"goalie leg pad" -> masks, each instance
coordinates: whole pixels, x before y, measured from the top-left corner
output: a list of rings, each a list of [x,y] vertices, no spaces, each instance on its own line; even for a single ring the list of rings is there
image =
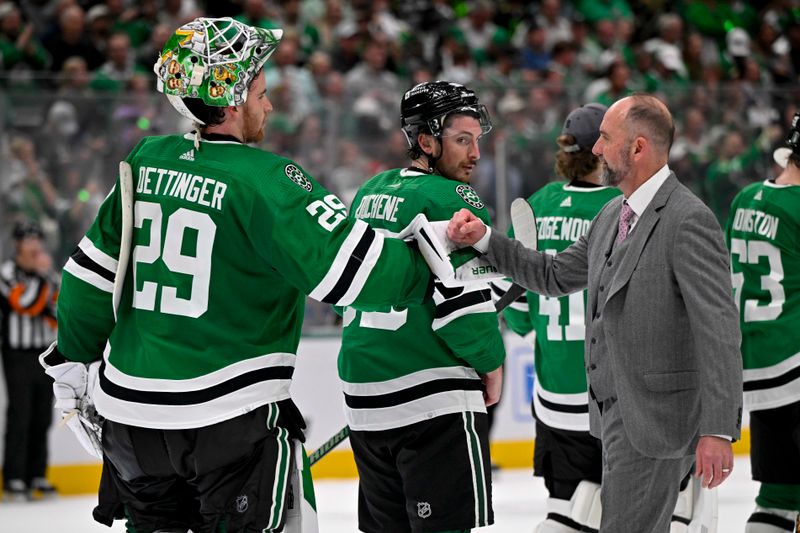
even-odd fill
[[[670,526],[670,533],[713,533],[717,532],[718,514],[718,497],[716,489],[703,489],[699,478],[691,476],[685,488],[679,492],[678,497]]]
[[[577,523],[595,530],[599,529],[602,513],[601,498],[601,485],[587,480],[583,480],[577,486],[571,498],[570,503],[571,508],[570,517]]]
[[[796,511],[772,508],[765,508],[757,505],[754,511],[749,518],[745,529],[745,533],[795,533],[798,519],[798,512]]]

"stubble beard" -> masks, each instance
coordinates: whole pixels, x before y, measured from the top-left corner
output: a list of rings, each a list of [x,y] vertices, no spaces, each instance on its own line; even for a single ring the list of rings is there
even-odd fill
[[[619,168],[614,169],[609,166],[604,158],[602,166],[601,182],[605,186],[617,187],[630,172],[631,168],[631,159],[628,151],[625,151]]]

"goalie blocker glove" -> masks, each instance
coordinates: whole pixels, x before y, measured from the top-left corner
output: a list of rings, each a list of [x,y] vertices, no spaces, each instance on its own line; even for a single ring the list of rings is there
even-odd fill
[[[103,418],[97,413],[92,400],[92,394],[97,381],[101,361],[99,360],[88,364],[68,361],[59,353],[55,341],[39,358],[40,363],[50,377],[54,379],[53,389],[55,398],[55,407],[61,412],[62,424],[66,424],[75,435],[82,446],[92,456],[101,459],[103,455],[101,441],[102,424]]]

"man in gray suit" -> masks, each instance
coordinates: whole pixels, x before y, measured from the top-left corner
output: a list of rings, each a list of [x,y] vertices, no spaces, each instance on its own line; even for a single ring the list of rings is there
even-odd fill
[[[472,245],[503,273],[530,290],[553,297],[588,288],[585,361],[590,394],[590,429],[603,443],[602,532],[667,532],[681,482],[694,462],[703,487],[715,488],[727,478],[733,466],[731,441],[739,438],[742,407],[742,379],[738,315],[732,296],[729,265],[722,232],[712,212],[676,178],[666,165],[675,127],[667,107],[653,96],[636,95],[619,100],[607,112],[600,126],[601,136],[592,151],[603,159],[605,183],[619,187],[623,195],[612,200],[598,213],[586,235],[559,255],[551,256],[528,249],[490,229],[465,209],[455,214],[448,227],[448,238],[461,245]]]

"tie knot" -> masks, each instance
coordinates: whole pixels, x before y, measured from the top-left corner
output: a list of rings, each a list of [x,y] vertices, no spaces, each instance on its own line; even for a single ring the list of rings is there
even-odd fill
[[[615,244],[620,244],[628,236],[630,229],[632,219],[635,213],[627,202],[628,201],[623,201],[622,207],[620,213],[617,236],[615,240]]]
[[[635,214],[633,210],[627,202],[628,201],[623,201],[623,202],[620,214],[620,219],[625,222],[629,224],[634,214]]]

